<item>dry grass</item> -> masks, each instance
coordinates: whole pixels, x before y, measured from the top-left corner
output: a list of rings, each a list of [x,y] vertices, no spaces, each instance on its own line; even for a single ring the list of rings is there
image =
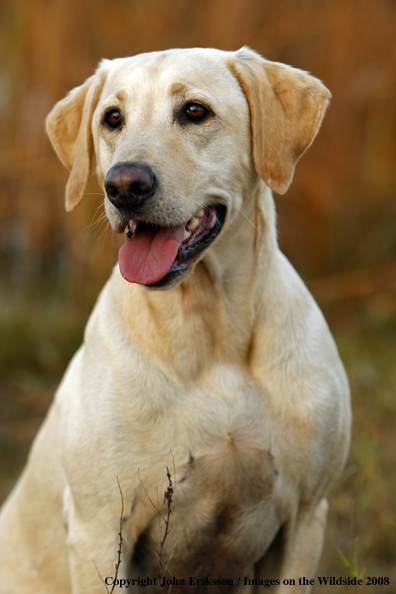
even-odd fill
[[[38,275],[53,274],[65,277],[72,288],[83,273],[96,278],[109,268],[115,256],[112,241],[98,242],[103,248],[84,243],[85,231],[101,201],[100,190],[93,181],[84,204],[74,214],[64,216],[63,201],[66,173],[54,154],[44,133],[44,119],[54,102],[92,73],[98,60],[164,48],[199,45],[233,49],[247,43],[266,56],[310,71],[324,81],[333,93],[332,104],[314,146],[299,164],[295,181],[287,195],[278,201],[281,240],[285,251],[292,254],[300,270],[309,278],[334,272],[358,270],[396,260],[395,222],[396,152],[396,5],[389,0],[282,0],[278,2],[251,0],[202,0],[198,6],[188,0],[113,0],[70,0],[67,5],[58,0],[4,0],[0,9],[0,95],[1,99],[0,174],[2,198],[0,202],[0,266],[15,284],[34,283]],[[104,264],[98,267],[98,254]]]

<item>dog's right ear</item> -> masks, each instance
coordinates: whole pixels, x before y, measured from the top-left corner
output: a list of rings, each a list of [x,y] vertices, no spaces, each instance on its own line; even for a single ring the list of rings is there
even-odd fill
[[[239,82],[249,104],[252,134],[253,159],[257,171],[268,186],[278,193],[283,194],[288,188],[292,180],[297,161],[311,144],[317,133],[331,96],[330,92],[319,80],[305,72],[295,68],[266,60],[248,48],[244,47],[234,54],[229,68]]]
[[[70,172],[66,188],[66,210],[71,212],[80,202],[86,189],[91,169],[93,146],[91,125],[93,113],[98,101],[100,92],[103,86],[103,78],[99,74],[95,74],[86,80],[84,84],[74,89],[63,99],[56,104],[46,119],[46,129],[55,150],[61,161]]]

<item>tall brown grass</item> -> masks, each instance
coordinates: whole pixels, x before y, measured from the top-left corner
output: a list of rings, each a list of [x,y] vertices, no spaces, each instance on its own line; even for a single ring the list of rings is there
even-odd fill
[[[170,47],[199,45],[235,49],[246,43],[270,59],[282,61],[310,71],[323,80],[333,93],[333,101],[316,143],[299,164],[295,181],[287,195],[278,199],[281,245],[308,278],[340,270],[353,270],[388,262],[396,258],[396,242],[394,237],[396,169],[396,4],[388,0],[283,0],[276,2],[247,0],[202,0],[199,4],[186,0],[69,0],[65,2],[58,0],[3,0],[1,11],[0,50],[1,133],[0,140],[0,187],[1,261],[16,282],[31,282],[38,273],[60,270],[74,278],[79,267],[92,276],[100,275],[96,252],[92,258],[84,252],[92,250],[92,239],[85,243],[81,229],[88,225],[101,202],[100,189],[93,183],[84,205],[77,213],[65,217],[62,198],[66,173],[58,162],[44,133],[44,119],[54,102],[92,73],[98,60]],[[99,251],[107,269],[114,258],[110,241],[93,250]]]

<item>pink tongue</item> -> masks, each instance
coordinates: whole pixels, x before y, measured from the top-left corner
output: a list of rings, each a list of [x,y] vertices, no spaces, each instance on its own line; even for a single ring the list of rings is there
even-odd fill
[[[144,225],[141,229],[138,228],[135,235],[122,246],[119,251],[119,265],[122,276],[129,282],[147,285],[155,283],[162,279],[169,271],[176,257],[177,252],[182,242],[185,230],[185,225],[168,228],[153,227]]]

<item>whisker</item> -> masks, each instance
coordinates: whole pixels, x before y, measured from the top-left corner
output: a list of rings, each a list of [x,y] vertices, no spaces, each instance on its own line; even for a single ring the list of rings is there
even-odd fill
[[[100,204],[96,209],[91,222],[87,227],[86,230],[85,240],[92,234],[95,239],[99,232],[99,230],[103,222],[107,217],[106,212],[102,212],[98,217],[97,215],[98,211],[103,208],[103,204]],[[94,236],[94,232],[96,232]]]
[[[103,218],[99,220],[94,229],[92,229],[92,237],[93,239],[97,239],[99,236],[100,231],[106,222],[105,218]]]
[[[102,235],[100,239],[103,239],[103,241],[102,245],[104,246],[106,239],[108,230],[110,226],[110,224],[106,216],[107,222],[107,223],[102,231]]]
[[[104,198],[105,194],[102,192],[84,192],[84,196],[93,195],[103,196]],[[78,196],[81,194],[79,193],[71,193],[72,196]]]
[[[241,206],[239,209],[239,210],[241,213],[252,226],[257,232],[259,232],[257,228],[254,224],[246,214],[243,210]]]

